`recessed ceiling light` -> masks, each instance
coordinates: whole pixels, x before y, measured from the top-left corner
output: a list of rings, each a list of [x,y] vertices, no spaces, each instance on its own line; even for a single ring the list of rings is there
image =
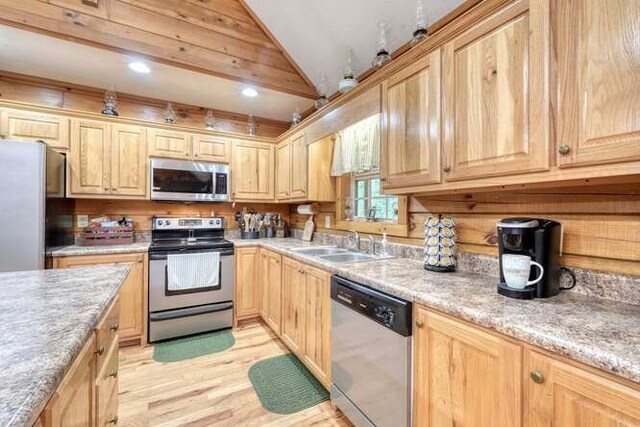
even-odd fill
[[[150,69],[148,65],[143,62],[139,61],[133,61],[128,64],[129,68],[134,71],[138,73],[142,73],[145,74],[150,73]]]
[[[257,90],[253,88],[249,87],[246,88],[242,90],[242,94],[247,97],[256,97],[258,94]]]

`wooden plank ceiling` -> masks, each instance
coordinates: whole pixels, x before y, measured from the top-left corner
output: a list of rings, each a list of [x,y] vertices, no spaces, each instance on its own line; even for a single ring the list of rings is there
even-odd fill
[[[0,0],[0,22],[25,29],[122,52],[139,54],[157,61],[229,79],[308,98],[314,98],[317,92],[309,80],[262,24],[240,0]]]

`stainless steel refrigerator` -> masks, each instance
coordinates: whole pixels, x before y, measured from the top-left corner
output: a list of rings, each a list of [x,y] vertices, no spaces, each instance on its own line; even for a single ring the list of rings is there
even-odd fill
[[[65,174],[66,162],[65,155],[52,150],[42,142],[35,142],[0,140],[0,272],[9,271],[44,269],[47,251],[52,247],[69,244],[73,242],[72,229],[73,200],[65,198]]]

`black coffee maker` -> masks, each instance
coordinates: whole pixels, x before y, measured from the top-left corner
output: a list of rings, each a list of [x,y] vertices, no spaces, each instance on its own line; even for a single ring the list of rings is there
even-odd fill
[[[562,229],[560,223],[552,220],[537,218],[506,218],[497,223],[497,227],[500,261],[500,283],[498,287],[498,293],[513,298],[522,299],[545,298],[557,295],[560,291],[560,269],[559,260],[561,248]],[[503,273],[502,254],[511,254],[526,255],[543,266],[544,272],[542,279],[536,284],[520,289],[511,288],[506,285]],[[537,278],[537,269],[533,268],[529,280]]]

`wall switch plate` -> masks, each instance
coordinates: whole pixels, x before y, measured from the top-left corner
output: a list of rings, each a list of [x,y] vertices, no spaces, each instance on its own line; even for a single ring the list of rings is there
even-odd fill
[[[327,215],[326,217],[325,215],[325,227],[326,229],[330,229],[331,227],[331,216]]]
[[[76,227],[79,228],[89,227],[89,222],[88,215],[77,215],[76,220]]]

